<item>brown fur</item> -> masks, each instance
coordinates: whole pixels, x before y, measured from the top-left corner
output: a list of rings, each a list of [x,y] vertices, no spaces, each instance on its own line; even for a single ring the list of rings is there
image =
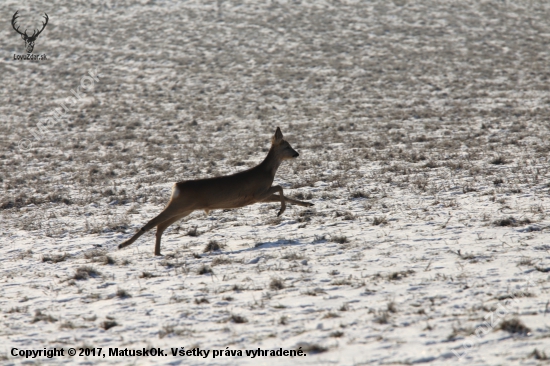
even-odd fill
[[[260,202],[281,202],[281,207],[278,216],[286,210],[286,202],[308,207],[314,204],[291,199],[284,196],[282,187],[272,185],[277,170],[282,161],[298,157],[299,155],[284,138],[278,127],[272,139],[271,148],[263,162],[253,168],[231,175],[219,177],[186,181],[176,183],[173,188],[171,199],[163,211],[149,222],[131,238],[119,245],[119,249],[131,244],[144,233],[156,226],[157,228],[155,248],[155,255],[160,255],[161,236],[167,227],[196,210],[205,210],[208,214],[209,210],[237,208]]]

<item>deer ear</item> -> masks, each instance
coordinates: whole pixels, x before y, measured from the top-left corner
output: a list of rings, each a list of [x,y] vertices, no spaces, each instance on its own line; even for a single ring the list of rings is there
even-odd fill
[[[283,135],[279,127],[277,127],[276,131],[273,137],[273,142],[281,142],[279,141],[283,140]]]

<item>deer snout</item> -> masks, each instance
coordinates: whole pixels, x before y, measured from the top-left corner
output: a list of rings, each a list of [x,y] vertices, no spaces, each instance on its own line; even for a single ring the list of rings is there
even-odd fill
[[[295,158],[299,156],[299,153],[295,152],[295,154],[291,157]]]

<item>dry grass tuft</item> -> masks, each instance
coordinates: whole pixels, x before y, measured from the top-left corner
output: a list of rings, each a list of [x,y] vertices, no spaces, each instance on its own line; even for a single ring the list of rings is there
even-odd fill
[[[64,261],[69,257],[66,253],[62,253],[64,254],[52,255],[45,255],[42,257],[42,261],[48,263],[56,263]]]
[[[76,272],[72,278],[75,280],[86,280],[90,278],[92,278],[101,277],[101,273],[92,267],[90,266],[84,266],[77,268]]]
[[[116,293],[116,296],[122,299],[131,298],[132,296],[126,290],[122,289],[118,289]]]
[[[203,251],[203,253],[206,253],[215,251],[219,251],[222,249],[223,245],[219,244],[218,242],[214,240],[210,240],[208,244],[205,247]]]
[[[328,351],[328,348],[315,343],[300,342],[296,347],[297,350],[299,346],[304,353],[308,355],[315,354],[323,353]]]
[[[208,266],[203,264],[197,270],[197,274],[202,275],[206,274],[210,274],[213,275],[214,273],[212,269]]]
[[[36,310],[35,313],[35,315],[31,323],[35,323],[40,321],[51,322],[56,322],[57,320],[58,319],[50,315],[44,313],[43,314],[41,310]]]
[[[531,329],[526,326],[525,325],[520,319],[516,318],[512,318],[512,319],[502,321],[498,329],[506,331],[512,334],[528,335],[531,331]]]
[[[119,325],[116,321],[109,319],[108,319],[99,324],[101,329],[107,330],[111,328]]]
[[[375,226],[382,225],[387,223],[387,221],[386,217],[382,217],[383,216],[379,217],[374,217],[373,221],[373,225]]]
[[[343,244],[348,242],[348,238],[346,236],[340,235],[333,235],[335,236],[331,236],[331,241],[336,243]]]
[[[247,323],[248,321],[245,317],[237,314],[231,314],[227,321],[230,321],[234,323],[239,324]]]
[[[394,272],[388,275],[388,280],[394,281],[395,280],[400,280],[407,277],[416,272],[413,270],[407,270],[405,271],[400,271]]]
[[[539,350],[535,348],[533,352],[532,352],[530,356],[538,360],[546,360],[544,361],[550,360],[550,357],[546,355],[547,354],[543,351],[539,351]]]
[[[284,281],[280,278],[272,278],[270,282],[269,287],[272,290],[280,290],[285,288]]]
[[[501,165],[509,163],[501,156],[498,156],[490,161],[491,164],[496,165]]]
[[[514,227],[518,226],[525,225],[532,223],[530,219],[526,218],[521,220],[518,220],[511,216],[509,217],[500,219],[493,221],[493,225],[502,227],[509,226]]]

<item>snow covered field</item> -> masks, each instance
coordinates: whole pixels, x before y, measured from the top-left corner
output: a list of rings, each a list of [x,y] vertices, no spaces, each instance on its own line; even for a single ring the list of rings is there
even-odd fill
[[[0,360],[2,364],[122,364],[196,365],[203,364],[460,365],[539,365],[550,359],[550,85],[550,4],[542,1],[243,1],[109,0],[39,2],[6,0],[0,4],[0,135]],[[277,219],[278,204],[260,204],[230,211],[196,212],[169,228],[163,237],[163,257],[154,257],[154,230],[123,251],[116,247],[165,207],[173,182],[229,174],[256,165],[264,158],[277,125],[300,157],[282,164],[274,181],[290,196],[316,204],[310,209],[292,205]],[[18,9],[22,27],[38,27],[45,11],[50,22],[37,40],[34,54],[47,54],[47,61],[15,61],[13,54],[24,54],[24,43],[8,22]],[[113,349],[162,348],[166,357],[114,357],[107,354]],[[29,359],[11,356],[13,350],[65,349],[65,356]],[[307,356],[247,356],[245,351],[256,350],[302,350]],[[101,348],[105,356],[67,356],[68,348]],[[208,357],[172,356],[172,348],[210,350]],[[222,250],[204,251],[217,244]]]

